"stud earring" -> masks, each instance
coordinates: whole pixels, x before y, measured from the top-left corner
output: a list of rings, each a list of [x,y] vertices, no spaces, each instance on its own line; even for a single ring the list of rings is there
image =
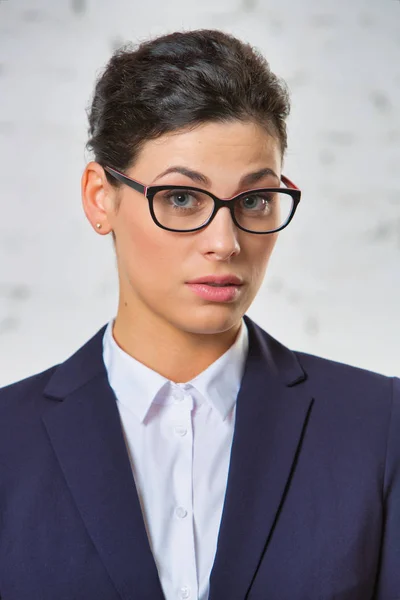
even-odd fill
[[[96,227],[98,230],[102,228],[102,224],[100,223],[96,223]]]

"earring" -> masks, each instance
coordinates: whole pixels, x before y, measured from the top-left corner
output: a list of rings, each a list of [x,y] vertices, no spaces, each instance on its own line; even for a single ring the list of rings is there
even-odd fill
[[[99,231],[102,227],[102,224],[100,223],[96,223],[96,227]]]

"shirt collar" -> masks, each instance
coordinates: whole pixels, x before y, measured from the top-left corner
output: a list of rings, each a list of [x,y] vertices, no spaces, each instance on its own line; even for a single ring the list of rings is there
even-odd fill
[[[161,375],[138,361],[119,347],[112,334],[114,318],[108,324],[103,337],[103,357],[109,381],[118,401],[123,404],[143,422],[153,402],[157,402],[162,394],[177,386],[187,390],[192,387],[217,410],[224,421],[235,404],[242,378],[248,351],[248,332],[246,324],[242,318],[240,330],[234,343],[224,354],[201,373],[187,383],[176,384]]]

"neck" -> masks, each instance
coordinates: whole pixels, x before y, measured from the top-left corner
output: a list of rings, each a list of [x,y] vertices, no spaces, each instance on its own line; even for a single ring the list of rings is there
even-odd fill
[[[113,336],[118,345],[128,354],[148,367],[175,383],[184,383],[191,380],[213,363],[231,347],[235,340],[240,329],[241,321],[229,330],[224,332],[213,334],[201,334],[184,331],[154,315],[132,314],[120,302],[113,330]]]

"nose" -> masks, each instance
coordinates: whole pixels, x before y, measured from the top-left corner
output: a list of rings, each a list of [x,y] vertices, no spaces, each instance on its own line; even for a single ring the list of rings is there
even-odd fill
[[[221,261],[226,261],[239,254],[240,248],[238,237],[238,229],[234,223],[229,209],[226,207],[221,207],[218,211],[211,223],[203,230],[202,242],[203,246],[202,249],[204,254],[209,258]]]

